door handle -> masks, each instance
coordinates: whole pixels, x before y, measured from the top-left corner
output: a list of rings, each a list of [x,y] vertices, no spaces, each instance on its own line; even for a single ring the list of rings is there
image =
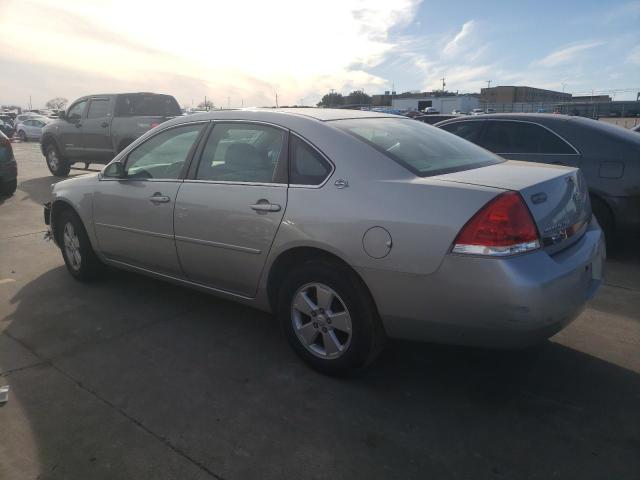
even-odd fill
[[[154,195],[149,198],[149,200],[153,203],[166,203],[170,202],[170,197],[168,196],[163,195],[158,192],[157,191]]]
[[[106,122],[102,122],[101,125],[101,127],[105,128],[109,126],[108,122],[104,121]]]
[[[256,211],[275,212],[279,211],[281,210],[281,206],[277,204],[263,203],[259,203],[251,205],[251,208]]]

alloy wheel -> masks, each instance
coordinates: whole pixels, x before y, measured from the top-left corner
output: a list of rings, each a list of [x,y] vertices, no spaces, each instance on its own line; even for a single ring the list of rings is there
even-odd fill
[[[75,271],[80,271],[82,259],[80,251],[80,244],[79,239],[71,222],[66,222],[63,232],[63,242],[66,256],[72,269]]]
[[[47,153],[47,160],[49,164],[51,170],[55,171],[58,169],[59,163],[59,159],[57,153],[54,149],[50,149]]]
[[[294,331],[302,345],[311,353],[317,357],[324,359],[337,359],[347,351],[352,339],[352,324],[351,317],[345,303],[333,289],[321,283],[309,283],[297,290],[293,297],[291,307],[291,319]]]

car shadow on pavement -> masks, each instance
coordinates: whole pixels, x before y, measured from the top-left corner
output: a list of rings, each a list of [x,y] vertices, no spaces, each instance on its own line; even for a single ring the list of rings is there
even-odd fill
[[[43,477],[87,478],[158,478],[159,470],[174,478],[305,478],[636,478],[640,468],[640,408],[640,376],[634,372],[552,342],[527,351],[497,351],[394,341],[374,366],[356,378],[338,379],[321,376],[303,365],[287,347],[271,315],[193,291],[126,272],[109,272],[105,280],[89,285],[77,283],[59,266],[34,279],[10,297],[12,311],[0,326],[10,338],[37,355],[36,366],[15,369],[4,377],[12,386],[12,398],[0,415],[12,409],[11,422],[22,415],[30,427]],[[19,439],[3,439],[5,452],[20,451]]]
[[[19,181],[18,186],[20,190],[28,195],[27,199],[39,204],[41,204],[50,200],[51,185],[67,179],[77,177],[73,174],[67,177],[61,177],[49,176],[36,178],[32,178],[27,180]]]

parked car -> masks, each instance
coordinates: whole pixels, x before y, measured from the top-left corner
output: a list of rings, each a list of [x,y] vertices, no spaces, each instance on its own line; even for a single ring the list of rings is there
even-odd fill
[[[485,109],[484,113],[487,114],[495,114],[496,112],[497,111],[493,108],[489,108]]]
[[[79,162],[84,163],[87,168],[90,163],[106,164],[117,154],[142,134],[169,119],[182,114],[176,99],[169,95],[149,93],[126,93],[117,94],[93,95],[81,98],[72,103],[66,112],[61,112],[58,119],[47,125],[42,132],[41,149],[49,169],[54,176],[67,176],[73,163]]]
[[[458,119],[442,122],[436,126],[473,142],[507,159],[520,160],[577,167],[582,170],[588,184],[592,208],[606,234],[610,236],[618,229],[640,229],[640,136],[619,127],[585,118],[560,115],[532,114],[498,114],[475,119]]]
[[[440,113],[438,109],[434,107],[428,107],[423,110],[424,115],[425,114],[438,114]]]
[[[26,142],[30,140],[40,140],[42,135],[42,130],[52,120],[42,117],[33,117],[22,121],[23,122],[18,123],[15,130],[18,137],[21,141]]]
[[[0,121],[5,122],[3,123],[8,124],[13,127],[15,126],[14,119],[15,117],[8,114],[0,114]]]
[[[455,109],[451,112],[452,115],[457,116],[463,115],[467,115],[467,112],[461,111],[463,110]]]
[[[457,118],[453,115],[431,114],[429,115],[422,115],[414,117],[414,119],[431,125],[438,123],[451,118]]]
[[[16,191],[17,185],[17,164],[15,160],[11,143],[8,137],[0,131],[0,195],[11,195]]]
[[[480,108],[476,108],[471,111],[470,115],[481,115],[485,114],[485,112],[484,110]]]
[[[47,117],[42,115],[38,113],[28,112],[24,113],[22,113],[16,116],[14,123],[14,125],[16,125],[26,120],[36,118],[42,120],[47,119]]]
[[[0,130],[4,135],[8,137],[12,137],[14,132],[14,128],[12,123],[6,122],[4,120],[0,120]]]
[[[604,244],[601,230],[592,217],[585,185],[578,169],[507,161],[451,134],[405,117],[349,110],[319,109],[215,111],[195,117],[178,117],[143,135],[98,173],[80,176],[54,184],[51,202],[45,206],[45,220],[73,278],[86,281],[99,274],[102,263],[128,269],[195,288],[276,313],[289,342],[301,358],[324,373],[341,373],[363,367],[378,354],[386,336],[482,346],[520,346],[542,341],[569,323],[601,284]]]

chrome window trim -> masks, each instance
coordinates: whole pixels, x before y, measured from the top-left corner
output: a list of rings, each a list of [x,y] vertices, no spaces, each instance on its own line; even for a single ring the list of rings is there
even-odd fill
[[[573,144],[557,133],[545,125],[529,120],[505,119],[492,118],[488,119],[483,119],[480,118],[476,119],[466,119],[457,121],[453,121],[441,126],[470,122],[512,122],[525,123],[540,126],[554,135],[573,149],[575,153],[545,153],[523,152],[519,153],[511,152],[492,152],[498,155],[564,155],[562,156],[571,155],[582,155]]]
[[[290,131],[290,135],[296,137],[303,142],[307,144],[310,148],[316,152],[324,159],[328,162],[331,167],[330,171],[325,178],[321,183],[317,185],[301,184],[297,184],[289,183],[289,188],[296,188],[317,189],[322,188],[330,179],[334,173],[336,169],[335,165],[328,156],[323,153],[321,149],[320,149],[311,142],[296,132]],[[291,161],[289,161],[289,169],[291,166]],[[291,157],[291,151],[289,151],[289,157]]]
[[[214,184],[233,185],[256,186],[279,187],[287,187],[287,184],[280,183],[266,182],[253,182],[233,181],[211,180],[189,179],[184,179],[182,183],[193,183]]]

